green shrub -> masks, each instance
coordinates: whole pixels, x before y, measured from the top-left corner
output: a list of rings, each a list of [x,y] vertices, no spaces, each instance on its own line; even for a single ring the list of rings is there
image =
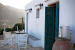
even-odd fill
[[[16,31],[17,31],[17,27],[18,25],[18,30],[22,30],[22,23],[18,23],[14,25],[13,30]],[[26,24],[23,24],[23,29],[26,27],[24,25]]]
[[[6,28],[6,32],[10,32],[12,29],[13,28]]]
[[[0,35],[4,35],[3,34],[4,29],[0,29]]]

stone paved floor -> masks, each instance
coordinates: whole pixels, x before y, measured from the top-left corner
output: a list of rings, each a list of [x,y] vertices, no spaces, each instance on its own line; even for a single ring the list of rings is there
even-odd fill
[[[35,48],[31,46],[28,44],[27,49],[19,49],[17,45],[17,44],[12,45],[12,46],[9,44],[4,44],[7,42],[4,41],[2,36],[0,36],[0,50],[45,50],[43,48],[39,47],[35,47]]]
[[[3,40],[3,35],[0,35],[0,40]]]

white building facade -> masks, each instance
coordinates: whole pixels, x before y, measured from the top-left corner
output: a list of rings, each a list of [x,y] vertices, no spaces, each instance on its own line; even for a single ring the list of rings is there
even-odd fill
[[[39,43],[37,43],[36,45],[39,45],[39,47],[43,47],[44,48],[44,45],[45,45],[45,7],[48,7],[51,4],[59,2],[59,33],[60,33],[60,26],[70,26],[72,30],[72,36],[71,37],[72,39],[71,40],[72,40],[72,43],[75,43],[75,39],[74,38],[75,38],[75,33],[74,33],[75,31],[74,30],[75,30],[75,23],[74,22],[75,20],[74,19],[75,19],[75,6],[74,5],[75,5],[75,0],[60,0],[60,1],[59,0],[33,0],[33,1],[26,5],[26,7],[25,7],[25,32],[38,38],[38,39],[40,39]],[[37,10],[39,10],[39,14],[38,13]],[[40,15],[37,17],[37,15]],[[59,34],[59,37],[61,34]],[[41,6],[39,6],[41,4]],[[44,4],[42,5],[42,4]]]

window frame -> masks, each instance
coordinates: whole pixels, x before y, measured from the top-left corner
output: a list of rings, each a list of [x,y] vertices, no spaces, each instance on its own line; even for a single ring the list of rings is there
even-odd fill
[[[36,18],[39,18],[40,14],[40,9],[38,7],[36,10]]]

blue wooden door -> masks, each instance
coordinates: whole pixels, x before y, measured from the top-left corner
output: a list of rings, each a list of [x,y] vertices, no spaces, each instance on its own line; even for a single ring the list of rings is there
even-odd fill
[[[55,8],[53,7],[46,7],[45,10],[46,8],[45,16],[46,14],[45,19],[45,50],[52,50],[53,44],[55,41],[55,34],[54,23],[55,25],[54,20],[54,14]]]
[[[58,37],[59,29],[59,3],[56,3],[56,31],[55,35],[56,33],[56,37]]]
[[[56,7],[58,6],[54,7],[46,7],[45,10],[45,50],[52,50],[53,45],[55,41],[55,37],[58,37],[59,24],[59,9]],[[56,5],[58,5],[57,3]]]

